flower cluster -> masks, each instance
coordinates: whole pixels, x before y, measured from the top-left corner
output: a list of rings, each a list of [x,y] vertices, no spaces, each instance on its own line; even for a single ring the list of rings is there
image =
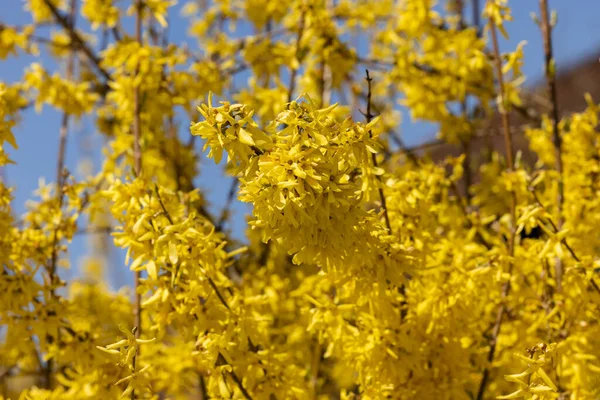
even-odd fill
[[[171,0],[141,0],[128,3],[112,0],[27,0],[24,7],[36,25],[23,26],[0,20],[0,60],[26,55],[34,59],[19,83],[0,83],[0,170],[0,286],[0,397],[31,400],[232,398],[266,400],[301,399],[597,399],[600,395],[599,254],[600,196],[600,107],[587,95],[587,109],[559,118],[556,95],[549,90],[550,109],[531,113],[523,88],[524,43],[506,54],[499,54],[497,32],[505,34],[512,17],[506,0],[487,0],[480,11],[486,26],[468,26],[461,1],[403,0],[217,0],[184,4],[192,45],[170,42],[168,24],[174,21]],[[12,184],[15,176],[14,153],[22,139],[18,127],[30,106],[43,106],[61,114],[55,180],[41,180],[33,201],[22,202]],[[437,125],[441,141],[461,149],[457,157],[431,157],[429,152],[406,148],[398,133],[401,113]],[[221,182],[213,166],[200,162],[204,152],[225,169],[233,183],[222,205],[207,201]],[[73,123],[80,123],[102,149],[83,154],[73,168],[70,142],[87,143],[88,136],[73,138]],[[496,131],[503,134],[506,148],[477,149],[474,141],[495,143]],[[509,124],[514,110],[530,120],[527,128]],[[544,8],[540,22],[547,43],[552,22]],[[556,66],[547,52],[546,78],[551,88]],[[251,214],[243,217],[231,204],[246,203]],[[246,219],[245,236],[233,218]],[[46,57],[65,67],[55,72]],[[114,290],[126,280],[134,286]]]

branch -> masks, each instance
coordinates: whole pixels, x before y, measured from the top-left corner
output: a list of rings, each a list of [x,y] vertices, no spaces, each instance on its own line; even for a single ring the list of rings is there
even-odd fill
[[[61,13],[50,0],[43,0],[45,5],[49,8],[51,12],[60,25],[67,31],[70,36],[72,41],[79,47],[99,72],[104,76],[106,80],[111,80],[111,75],[101,66],[101,62],[84,40],[74,29],[69,22],[69,18],[62,15]]]
[[[481,36],[480,10],[479,0],[472,0],[472,6],[473,26],[476,28],[478,37],[479,36]]]
[[[378,180],[379,184],[378,190],[381,203],[384,214],[386,225],[390,234],[393,234],[391,224],[389,219],[388,210],[385,197],[383,190],[383,183],[380,176],[376,174],[376,179]],[[365,70],[366,74],[366,79],[368,87],[367,100],[367,110],[365,115],[367,122],[367,124],[371,122],[372,118],[374,117],[371,112],[371,104],[372,90],[371,86],[372,78],[370,77],[368,69]],[[375,153],[371,153],[373,165],[376,169],[378,166],[377,160],[377,156]],[[369,130],[369,136],[371,136],[371,132]]]
[[[564,237],[561,242],[569,252],[575,261],[581,262],[581,260],[567,241]],[[529,188],[534,197],[538,205],[545,211],[546,209],[545,207],[537,195],[534,188]],[[558,233],[560,228],[554,222],[550,216],[547,219],[553,229],[553,233]],[[600,287],[592,277],[590,282],[593,288],[600,294]]]
[[[558,107],[558,100],[554,68],[555,64],[553,56],[552,37],[551,35],[552,27],[549,20],[547,0],[539,0],[541,16],[540,25],[544,42],[545,74],[548,96],[550,99],[551,105],[553,141],[555,160],[555,168],[558,173],[557,204],[558,228],[559,230],[563,224],[562,213],[564,198],[563,165],[562,158],[562,141],[558,127],[559,120]],[[557,290],[561,292],[562,278],[564,271],[561,261],[557,258],[555,267]]]
[[[416,62],[411,62],[412,67],[419,71],[429,75],[449,77],[459,82],[465,81],[462,77],[455,75],[446,71],[442,71],[429,65]],[[537,124],[541,123],[541,119],[536,111],[519,105],[511,104],[511,108],[522,117],[531,122]],[[355,62],[366,65],[375,66],[381,68],[386,68],[394,67],[395,65],[394,61],[376,60],[366,58],[356,57]],[[483,92],[488,95],[493,95],[493,93],[485,87],[475,83],[472,88]]]
[[[305,27],[306,17],[306,10],[304,2],[302,4],[302,10],[296,41],[295,57],[299,63],[298,57],[299,58],[301,42]],[[295,88],[296,80],[299,66],[295,67],[290,73],[290,81],[288,89],[288,102],[292,102],[293,95]]]
[[[230,374],[243,395],[247,400],[252,400],[252,397],[244,387],[241,380],[235,372],[232,365],[231,365],[231,369]],[[221,352],[219,352],[218,358],[217,360],[223,364],[228,364]]]
[[[228,213],[231,207],[231,205],[235,196],[238,179],[233,176],[231,185],[228,193],[226,202],[221,213],[221,215],[215,227],[216,231],[222,231],[224,223],[227,219]]]
[[[59,141],[57,161],[57,171],[56,173],[58,209],[60,213],[64,203],[64,196],[63,191],[67,173],[65,170],[65,159],[69,118],[69,113],[63,112],[59,136]],[[58,235],[60,229],[62,225],[62,217],[53,233],[53,240],[50,264],[47,270],[49,276],[50,288],[50,296],[54,301],[57,297],[54,286],[57,282],[57,273],[56,273],[59,251],[58,246],[60,242]],[[65,78],[68,80],[72,79],[75,59],[75,52],[70,50],[67,65]],[[46,382],[49,389],[53,388],[52,372],[54,363],[53,359],[49,357],[46,367]],[[76,14],[76,0],[71,0],[70,5],[69,17],[67,22],[71,30],[74,30],[74,26]],[[59,342],[61,337],[56,337]],[[61,335],[58,331],[56,335]],[[49,341],[52,337],[47,337]]]
[[[209,284],[214,291],[216,295],[219,300],[227,310],[231,312],[231,309],[227,301],[221,293],[218,287],[212,278],[206,274],[205,275]],[[171,225],[173,225],[173,221],[164,204],[160,195],[159,189],[157,184],[155,184],[155,188],[157,195],[159,203],[167,219]],[[251,399],[251,397],[243,386],[241,380],[237,376],[233,370],[233,365],[231,373],[234,380],[246,398],[247,399]],[[258,347],[254,345],[254,344],[248,336],[248,342],[250,349],[254,352],[258,351]],[[219,353],[219,357],[222,357],[221,353]],[[226,362],[223,356],[222,360]],[[263,364],[262,363],[259,359],[259,363]]]
[[[142,158],[140,144],[141,139],[140,96],[139,84],[134,84],[134,120],[133,124],[134,146],[134,172],[136,177],[139,178],[142,172]],[[141,294],[139,291],[141,276],[141,271],[135,271],[134,292],[135,290],[134,333],[136,339],[141,336],[142,326],[142,315]],[[135,39],[141,46],[142,42],[142,25],[141,14],[143,5],[142,0],[135,0]],[[137,353],[134,357],[132,363],[135,371],[136,358],[140,355],[139,348]],[[139,70],[139,61],[135,71],[135,77],[137,77]],[[135,390],[131,392],[131,399],[135,400]]]
[[[508,269],[509,279],[503,286],[501,296],[501,304],[498,309],[492,332],[487,359],[488,364],[484,369],[477,396],[477,400],[482,400],[484,396],[487,382],[489,378],[489,374],[490,368],[495,356],[496,347],[502,324],[504,315],[507,311],[506,300],[510,293],[511,289],[511,278],[513,267],[513,261],[516,231],[516,194],[514,190],[510,190],[510,196],[511,200],[510,209],[511,222],[508,249],[509,262]],[[496,27],[490,18],[489,23],[492,39],[494,54],[494,63],[499,84],[500,100],[501,103],[499,109],[501,115],[504,138],[505,142],[507,162],[507,170],[510,172],[514,171],[514,159],[512,137],[510,131],[510,124],[508,112],[505,105],[506,97],[498,39]]]
[[[469,228],[474,228],[472,221],[468,217],[468,205],[462,197],[455,182],[451,181],[451,189],[457,198],[460,206],[460,209],[465,217]],[[491,250],[493,246],[487,241],[479,229],[476,229],[475,234],[481,243],[489,250]]]

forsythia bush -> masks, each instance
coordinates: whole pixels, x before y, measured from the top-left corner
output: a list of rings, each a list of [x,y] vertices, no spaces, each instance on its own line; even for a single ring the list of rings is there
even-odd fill
[[[553,23],[543,0],[537,20],[545,43],[549,112],[525,127],[510,125],[511,112],[527,107],[521,99],[523,45],[503,55],[497,47],[511,18],[507,0],[489,0],[474,10],[483,21],[480,27],[467,24],[462,1],[406,0],[221,0],[190,2],[181,8],[189,21],[190,46],[168,42],[174,2],[167,0],[25,0],[33,23],[24,27],[0,22],[0,57],[37,56],[18,83],[0,83],[0,166],[6,166],[21,139],[14,132],[26,107],[51,107],[62,114],[56,182],[41,185],[24,215],[14,214],[12,188],[0,181],[0,397],[16,399],[311,399],[600,399],[600,250],[599,107],[591,100],[584,112],[558,119],[551,37]],[[465,147],[476,137],[501,132],[507,145],[476,166],[469,151],[440,163],[400,146],[396,133],[402,108],[409,111],[413,119],[437,123],[440,139]],[[225,228],[229,215],[211,216],[196,178],[202,153],[224,165],[236,184],[230,194],[252,206],[245,243],[239,243]],[[103,281],[104,251],[95,239],[80,278],[67,282],[61,279],[74,235],[110,234],[116,246],[126,251],[125,266],[135,274],[135,289],[112,292]],[[105,139],[102,165],[97,173],[80,177],[65,168],[65,150],[72,124],[84,118],[94,122],[97,133]],[[512,146],[513,135],[525,135],[538,162],[528,166]],[[53,72],[42,51],[60,62],[61,72]],[[184,135],[178,127],[191,122]]]

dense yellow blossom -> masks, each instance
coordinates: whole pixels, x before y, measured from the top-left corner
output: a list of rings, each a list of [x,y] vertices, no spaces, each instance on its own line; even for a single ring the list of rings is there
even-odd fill
[[[18,83],[0,82],[0,164],[3,174],[22,138],[14,133],[26,107],[49,105],[62,115],[56,178],[41,182],[23,213],[17,215],[13,188],[0,179],[0,398],[22,399],[335,399],[597,399],[600,395],[600,275],[600,178],[599,106],[588,96],[586,109],[555,121],[551,112],[523,128],[498,124],[495,115],[526,107],[522,92],[525,42],[506,54],[497,54],[491,36],[506,29],[512,18],[507,0],[487,0],[481,9],[485,27],[466,26],[459,1],[409,0],[236,0],[192,1],[182,6],[194,45],[168,42],[175,2],[168,0],[27,0],[24,7],[36,25],[19,26],[0,19],[0,60],[26,53],[34,59]],[[491,149],[476,167],[471,160],[475,151],[437,161],[404,148],[397,134],[402,110],[416,120],[437,124],[440,140],[467,148],[476,135],[524,133],[537,161],[530,165],[510,149]],[[91,159],[80,158],[82,175],[66,169],[64,148],[77,121],[85,121],[104,142],[99,169],[92,174]],[[234,181],[221,217],[214,215],[205,195],[216,188],[197,187],[203,156],[221,164]],[[105,274],[134,275],[134,288],[110,289]],[[248,220],[244,240],[231,234],[231,215]],[[235,199],[248,204],[252,215],[238,216],[229,209]],[[56,70],[35,51],[43,45],[62,67]],[[88,252],[80,261],[70,257],[85,236]],[[67,270],[73,263],[82,273],[73,280]]]

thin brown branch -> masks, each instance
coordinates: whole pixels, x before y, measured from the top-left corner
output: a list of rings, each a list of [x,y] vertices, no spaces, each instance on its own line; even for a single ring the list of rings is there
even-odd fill
[[[222,231],[231,209],[231,206],[235,197],[236,190],[238,181],[237,178],[233,177],[232,182],[229,189],[225,205],[222,210],[221,215],[215,227],[216,231]]]
[[[200,399],[198,400],[208,400],[209,398],[207,392],[206,384],[204,378],[204,377],[200,372],[199,377],[199,391]]]
[[[210,286],[212,287],[219,300],[227,309],[227,310],[231,310],[230,307],[225,299],[219,290],[213,279],[207,275],[208,276],[206,276]]]
[[[244,397],[248,400],[252,400],[252,398],[248,391],[245,388],[241,380],[234,370],[232,365],[231,367],[231,371],[229,372],[232,378],[238,387]],[[227,365],[228,364],[225,358],[222,354],[223,353],[219,353],[218,358],[218,362],[223,365]]]
[[[580,259],[566,240],[566,238],[563,238],[561,242],[567,249],[571,255],[575,260],[575,261],[580,262]],[[546,209],[543,203],[542,203],[534,189],[535,188],[531,188],[530,190],[533,195],[536,202],[543,210],[547,210]],[[550,216],[549,218],[547,218],[548,222],[551,226],[553,229],[554,233],[558,233],[560,229],[554,222]]]
[[[120,27],[116,26],[111,29],[111,32],[115,41],[117,42],[121,41],[122,35],[120,32],[119,28]]]
[[[61,125],[59,132],[59,140],[56,177],[58,209],[60,213],[63,207],[64,199],[64,186],[67,176],[65,169],[66,148],[69,122],[69,114],[65,111],[62,116]],[[53,302],[57,297],[54,286],[58,284],[57,266],[59,251],[58,247],[60,242],[59,237],[59,231],[62,225],[62,219],[56,227],[53,233],[53,240],[50,264],[47,269],[50,287],[50,295]],[[46,366],[45,374],[46,376],[46,383],[49,389],[53,389],[53,381],[52,376],[55,360],[49,357]],[[75,60],[75,52],[73,49],[69,54],[66,67],[65,78],[70,81],[72,78]],[[74,26],[77,10],[76,0],[71,0],[68,21],[69,28],[74,30]],[[48,337],[49,341],[55,340],[51,337]],[[56,335],[61,335],[59,330]],[[60,341],[60,336],[56,340]]]
[[[507,162],[507,167],[509,171],[514,171],[514,150],[510,128],[509,114],[506,108],[507,101],[504,80],[502,69],[502,65],[499,47],[497,31],[495,26],[490,21],[492,41],[495,55],[494,60],[494,65],[498,76],[498,80],[500,95],[500,100],[501,104],[499,110],[501,117]],[[513,217],[514,217],[514,210],[510,210]]]
[[[324,58],[321,61],[319,82],[318,82],[320,90],[320,101],[321,107],[326,107],[330,104],[332,84],[331,79],[331,70],[330,66],[326,62]]]
[[[164,214],[171,225],[174,225],[173,221],[165,206],[159,191],[158,185],[155,182],[155,190],[159,203]]]
[[[171,157],[172,159],[176,177],[177,191],[189,192],[193,191],[195,187],[190,177],[183,175],[187,172],[177,156],[176,157],[177,151],[174,157]],[[217,226],[215,219],[202,204],[196,204],[195,209],[214,226],[218,232],[222,232]],[[173,128],[172,139],[177,150],[179,143]],[[159,150],[166,159],[170,156],[166,151],[166,149],[161,147]],[[189,148],[193,146],[194,142],[183,145]],[[198,136],[191,136],[191,138],[195,138]]]
[[[465,156],[463,161],[464,181],[465,188],[464,192],[467,205],[471,205],[471,195],[469,189],[471,188],[473,179],[472,180],[471,159],[471,138],[461,140],[461,144],[463,152]],[[467,115],[464,112],[463,115]]]
[[[388,134],[391,140],[399,147],[400,153],[405,154],[408,159],[416,165],[418,164],[418,158],[415,154],[415,150],[416,151],[441,144],[444,142],[437,142],[439,141],[431,142],[427,142],[417,146],[411,148],[406,145],[404,141],[399,134],[395,131],[390,131]]]
[[[489,345],[489,349],[487,357],[487,364],[482,375],[477,396],[477,400],[483,400],[492,364],[495,356],[496,348],[502,325],[504,315],[507,310],[506,301],[510,293],[511,287],[511,279],[513,267],[513,261],[516,232],[516,204],[517,202],[515,190],[511,190],[510,195],[510,235],[508,243],[508,270],[509,278],[503,286],[501,294],[501,303],[498,308],[496,318],[493,327]],[[509,115],[506,106],[506,95],[498,39],[497,30],[494,22],[490,19],[489,23],[492,40],[494,55],[494,64],[498,78],[500,103],[499,110],[501,115],[502,125],[505,143],[505,148],[507,163],[507,170],[510,172],[514,171],[514,152],[510,127]]]
[[[304,1],[301,6],[302,7],[302,11],[300,19],[299,24],[296,40],[295,57],[300,65],[300,55],[301,43],[303,36],[305,27],[306,19],[306,6]],[[290,82],[288,88],[288,102],[291,102],[294,94],[299,65],[295,65],[290,72]]]
[[[452,191],[457,198],[460,209],[464,216],[469,228],[474,228],[474,224],[472,222],[469,218],[468,209],[469,205],[461,195],[456,183],[452,181],[450,187]],[[493,247],[485,238],[478,228],[476,229],[475,234],[478,240],[489,250]]]
[[[323,357],[323,352],[322,345],[317,341],[314,346],[314,348],[311,365],[311,373],[310,384],[312,388],[313,395],[313,399],[317,400],[318,396],[318,381],[321,361]]]
[[[476,29],[479,37],[481,35],[480,10],[479,0],[472,0],[472,7],[473,25]]]
[[[581,260],[572,247],[568,243],[566,238],[562,238],[561,242],[569,252],[575,261],[580,262]],[[533,195],[536,202],[542,209],[546,210],[544,205],[539,198],[534,188],[529,189]],[[558,233],[560,228],[554,222],[551,217],[548,217],[547,220],[549,224],[550,224],[552,228],[554,233]],[[600,295],[600,287],[595,280],[591,277],[590,283],[594,290],[596,290]]]
[[[76,46],[84,53],[94,66],[107,80],[111,80],[111,75],[101,66],[101,62],[100,60],[86,42],[75,30],[71,25],[68,17],[64,16],[50,0],[44,0],[44,4],[48,7],[56,20],[67,32]]]
[[[383,191],[383,183],[380,176],[376,175],[379,185],[378,190],[382,208],[384,214],[386,225],[390,234],[394,234],[393,233],[388,213],[385,195]],[[366,74],[366,79],[368,87],[367,98],[367,108],[365,116],[368,124],[374,117],[371,111],[372,85],[372,79],[369,74],[369,69],[365,70]],[[377,155],[374,153],[371,154],[374,168],[378,168]],[[369,136],[371,133],[369,130]]]
[[[209,284],[214,291],[217,296],[219,300],[227,310],[232,311],[229,305],[224,297],[221,293],[218,287],[214,281],[209,275],[205,275]],[[175,224],[172,219],[161,198],[159,190],[158,185],[155,184],[155,188],[158,200],[162,210],[165,216],[171,225]],[[251,349],[255,352],[258,350],[258,347],[254,345],[254,344],[250,338],[248,338],[248,342]]]
[[[142,171],[142,159],[140,142],[141,138],[140,97],[140,93],[139,84],[134,86],[134,120],[133,124],[134,146],[134,171],[136,176],[139,177]],[[135,39],[141,45],[142,32],[141,9],[143,7],[141,0],[136,0],[136,6]],[[139,72],[139,63],[136,67],[135,75],[137,76]]]
[[[448,71],[442,71],[429,65],[416,62],[414,62],[410,65],[418,71],[428,75],[437,76],[442,76],[446,78],[450,77],[459,82],[464,82],[464,78],[453,74]],[[528,108],[522,105],[511,104],[511,109],[525,119],[535,124],[539,124],[541,120],[537,112],[533,109]],[[395,64],[393,61],[377,60],[358,57],[351,55],[348,57],[355,57],[355,61],[358,63],[371,66],[375,66],[379,68],[392,68]],[[473,84],[472,88],[482,92],[488,95],[493,95],[492,91],[486,87],[477,84]]]
[[[463,164],[465,191],[465,200],[468,207],[471,202],[471,198],[469,190],[472,184],[471,161],[471,145],[472,133],[470,128],[467,133],[469,134],[468,137],[464,137],[460,139],[464,156]],[[467,26],[464,19],[464,4],[462,0],[457,0],[457,6],[459,9],[459,29],[464,30]],[[467,99],[465,95],[461,102],[461,112],[462,116],[470,125],[469,116],[467,105]]]
[[[101,234],[109,234],[113,232],[114,228],[110,226],[100,226],[96,227],[92,226],[93,227],[88,227],[84,229],[77,230],[74,235],[82,235]]]
[[[544,66],[547,90],[550,101],[551,107],[553,141],[555,160],[555,168],[558,173],[558,180],[556,212],[558,219],[558,229],[562,228],[563,222],[562,213],[564,198],[563,166],[562,157],[562,141],[558,126],[559,121],[558,102],[555,74],[555,61],[553,56],[552,35],[552,27],[549,19],[548,4],[548,0],[540,0],[539,3],[541,15],[540,24],[544,45]],[[561,260],[557,258],[555,268],[557,291],[561,292],[562,278],[564,272]]]
[[[141,135],[141,126],[140,91],[139,84],[134,84],[134,120],[133,124],[134,146],[134,170],[135,176],[139,178],[142,172]],[[142,303],[140,289],[141,271],[135,271],[134,292],[135,290],[134,333],[136,338],[140,337],[142,333]],[[135,0],[135,40],[142,46],[142,10],[143,4],[142,0]],[[135,372],[135,366],[136,358],[140,356],[139,349],[133,360]],[[139,61],[136,67],[135,76],[139,74]],[[131,398],[135,400],[135,389],[131,394]]]

